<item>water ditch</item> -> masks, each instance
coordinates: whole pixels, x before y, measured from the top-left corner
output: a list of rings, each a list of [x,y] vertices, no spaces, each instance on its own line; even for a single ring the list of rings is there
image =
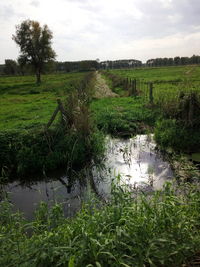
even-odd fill
[[[132,190],[150,192],[162,188],[164,183],[173,178],[173,173],[168,162],[163,157],[160,152],[156,149],[156,145],[153,139],[153,135],[137,135],[136,137],[128,139],[106,138],[106,151],[103,163],[104,167],[96,166],[94,165],[78,174],[72,185],[65,173],[55,173],[38,182],[20,183],[16,181],[7,185],[4,189],[8,194],[10,200],[13,204],[14,211],[18,210],[24,213],[25,217],[30,220],[33,217],[34,211],[41,201],[46,201],[50,207],[54,203],[63,203],[64,212],[67,217],[71,217],[80,209],[82,202],[90,198],[91,191],[91,187],[95,188],[96,193],[105,200],[108,199],[110,194],[112,181],[117,181],[121,184],[125,184]]]

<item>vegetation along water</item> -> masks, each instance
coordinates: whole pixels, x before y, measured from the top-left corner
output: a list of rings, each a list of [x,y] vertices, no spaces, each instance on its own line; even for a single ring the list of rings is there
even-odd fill
[[[105,70],[98,73],[107,83],[100,81],[95,70],[88,72],[74,72],[43,75],[42,82],[36,85],[33,76],[0,77],[1,110],[0,135],[1,192],[0,215],[0,266],[134,266],[181,266],[198,263],[200,247],[200,210],[199,173],[198,164],[194,165],[190,158],[194,158],[197,164],[200,150],[200,115],[199,66],[189,66],[123,70]],[[171,166],[175,180],[166,184],[162,190],[140,191],[134,185],[131,191],[127,183],[122,183],[120,174],[110,180],[109,196],[102,200],[94,189],[90,172],[85,176],[84,183],[89,184],[93,190],[89,190],[76,215],[71,218],[64,217],[62,204],[56,203],[50,207],[43,201],[36,210],[33,218],[29,220],[18,212],[13,212],[12,205],[9,201],[9,192],[5,190],[6,184],[16,179],[33,181],[40,172],[46,179],[49,171],[62,168],[68,178],[82,169],[102,167],[105,148],[105,136],[109,135],[114,138],[129,138],[139,134],[146,134],[145,138],[152,138],[152,132],[159,149],[163,152]],[[133,159],[126,146],[118,148],[128,167]],[[155,158],[155,146],[148,153]],[[153,176],[153,169],[149,165],[148,172],[149,176]],[[76,176],[79,181],[83,178],[82,174]],[[98,82],[105,87],[100,89]],[[107,91],[107,97],[101,94]],[[143,154],[147,154],[143,145]],[[108,91],[106,85],[114,92]]]

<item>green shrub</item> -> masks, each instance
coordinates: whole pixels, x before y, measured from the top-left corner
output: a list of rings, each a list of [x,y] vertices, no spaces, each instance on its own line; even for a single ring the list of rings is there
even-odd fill
[[[166,119],[168,120],[161,120],[157,122],[155,129],[155,139],[158,144],[163,148],[172,148],[176,151],[181,152],[185,152],[189,153],[191,152],[200,150],[200,140],[199,129],[197,128],[192,128],[186,127],[180,122],[174,119],[174,120],[170,119]]]
[[[80,168],[93,157],[100,157],[104,148],[102,135],[97,130],[92,133],[91,134],[86,141],[84,137],[79,133],[71,131],[66,134],[62,128],[48,130],[48,132],[40,131],[23,131],[25,132],[8,131],[0,132],[0,169],[6,171],[8,175],[16,175],[21,177],[29,174],[40,173],[44,170],[47,171],[55,169],[61,166],[69,166],[73,168]]]

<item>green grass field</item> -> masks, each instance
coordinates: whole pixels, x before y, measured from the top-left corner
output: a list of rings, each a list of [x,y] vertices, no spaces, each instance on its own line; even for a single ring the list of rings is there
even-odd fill
[[[73,87],[79,84],[80,80],[84,77],[85,73],[72,73],[68,74],[45,75],[42,77],[43,83],[39,86],[35,85],[35,76],[30,76],[0,77],[0,130],[11,129],[28,129],[45,125],[50,117],[56,106],[56,99],[60,98],[64,99],[69,91],[73,89]],[[167,108],[176,106],[178,99],[180,90],[187,91],[195,90],[195,91],[200,92],[200,66],[182,66],[180,67],[151,68],[145,69],[121,70],[113,70],[110,71],[122,77],[135,78],[139,79],[138,88],[148,99],[148,85],[143,82],[154,81],[154,100],[156,104],[164,105]]]
[[[159,68],[149,68],[126,70],[113,70],[109,72],[112,73],[117,77],[133,79],[137,80],[136,88],[138,93],[144,100],[147,104],[150,100],[149,97],[150,87],[149,83],[152,82],[153,86],[153,103],[168,115],[168,118],[178,118],[182,112],[182,116],[184,115],[185,119],[188,120],[187,116],[188,117],[192,114],[195,124],[200,118],[199,110],[200,96],[200,67],[196,65],[192,66],[165,67]]]
[[[126,70],[113,70],[110,72],[124,78],[137,79],[137,89],[147,100],[149,96],[149,87],[148,83],[153,81],[153,89],[154,103],[161,106],[166,110],[173,109],[172,112],[174,112],[179,99],[180,92],[184,92],[186,95],[190,92],[196,92],[200,98],[200,66],[179,66],[175,67],[148,68]]]
[[[48,121],[57,105],[56,100],[58,98],[65,99],[67,95],[74,87],[78,87],[79,84],[86,74],[87,73],[69,73],[71,74],[66,74],[46,75],[42,76],[42,82],[40,86],[36,85],[34,76],[30,76],[0,77],[0,118],[1,116],[0,125],[0,130],[11,129],[28,129],[45,125]]]
[[[124,77],[135,78],[144,79],[142,80],[155,82],[162,81],[170,81],[168,82],[175,81],[183,81],[189,76],[190,80],[195,81],[193,80],[198,80],[200,83],[200,66],[174,66],[174,67],[144,68],[135,69],[113,70],[111,72],[115,73]]]

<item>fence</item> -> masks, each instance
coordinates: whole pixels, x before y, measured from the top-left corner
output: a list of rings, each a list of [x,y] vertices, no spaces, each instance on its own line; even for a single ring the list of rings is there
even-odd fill
[[[113,81],[112,82],[113,87],[121,87],[126,91],[128,96],[139,96],[143,98],[145,103],[156,106],[166,113],[169,117],[173,118],[177,118],[183,121],[185,125],[191,126],[196,125],[200,122],[200,80],[173,80],[171,81],[159,80],[152,82],[147,81],[143,79],[129,78],[125,78],[109,72],[104,71],[103,74]]]
[[[63,104],[60,99],[57,99],[57,104],[58,104],[50,119],[45,128],[47,130],[51,125],[55,119],[58,113],[60,112],[61,114],[62,121],[63,125],[67,125],[67,113],[63,105]]]

